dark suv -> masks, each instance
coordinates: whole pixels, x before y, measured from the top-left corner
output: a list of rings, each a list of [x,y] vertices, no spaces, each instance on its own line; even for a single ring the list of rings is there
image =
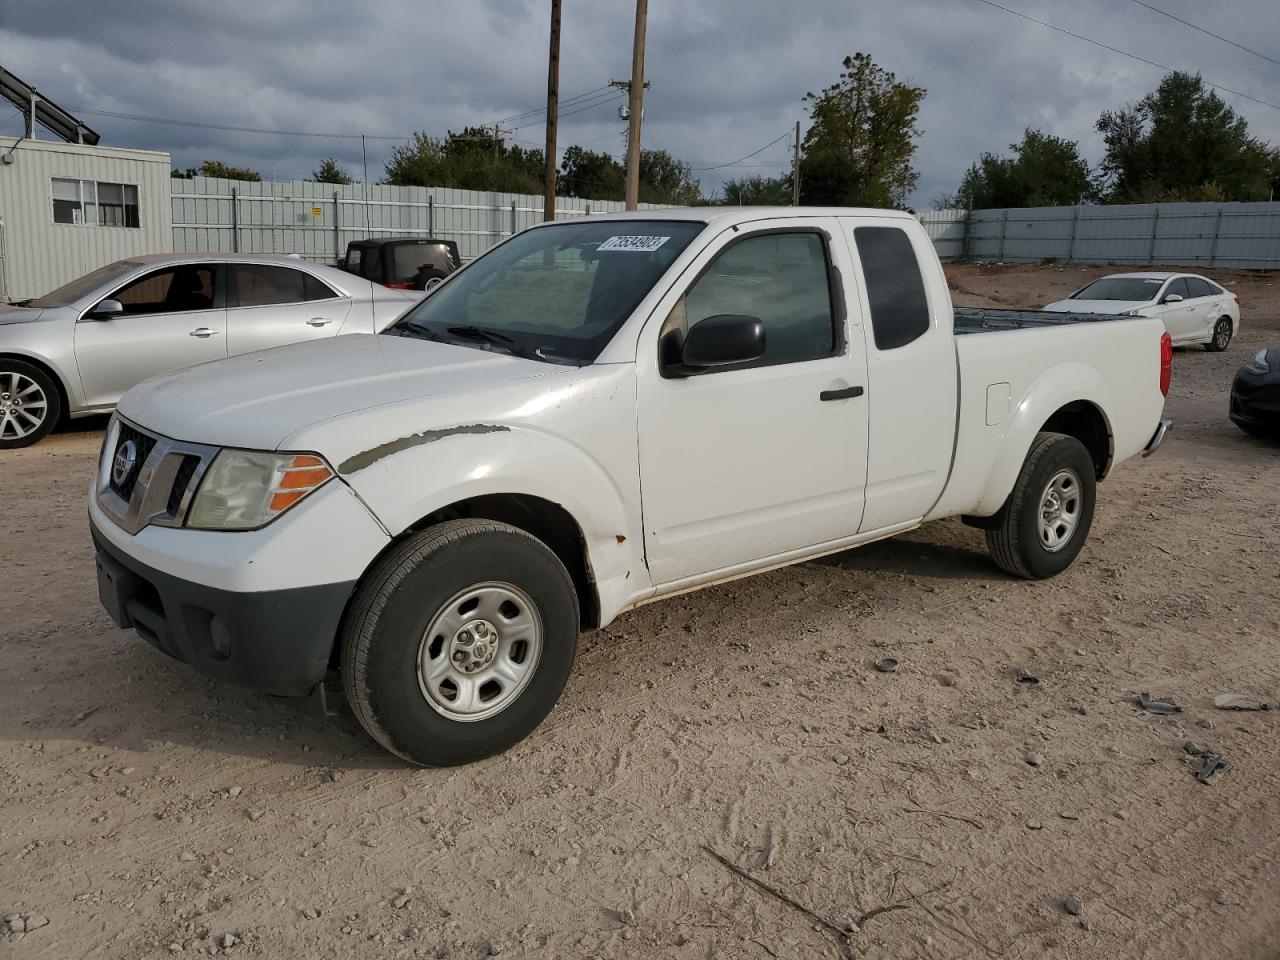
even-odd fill
[[[385,286],[398,289],[426,290],[436,285],[461,266],[457,244],[453,241],[425,238],[402,238],[371,238],[349,242],[344,260],[337,265],[349,272]]]

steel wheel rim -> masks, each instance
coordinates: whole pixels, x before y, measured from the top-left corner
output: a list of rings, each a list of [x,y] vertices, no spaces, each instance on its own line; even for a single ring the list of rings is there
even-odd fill
[[[1042,494],[1038,518],[1038,535],[1041,546],[1049,552],[1056,552],[1062,549],[1069,543],[1078,527],[1082,511],[1082,486],[1079,475],[1071,468],[1063,468],[1052,476]]]
[[[0,440],[17,440],[26,438],[39,429],[44,423],[48,413],[48,399],[42,387],[34,379],[16,371],[0,371]]]
[[[429,290],[433,289],[443,283],[443,278],[437,277],[432,277],[425,282],[424,289]]]
[[[1229,343],[1230,335],[1230,326],[1226,322],[1220,321],[1215,334],[1215,346],[1220,350],[1224,350]]]
[[[417,660],[418,683],[425,700],[436,711],[450,720],[469,722],[483,721],[505,710],[518,699],[535,675],[544,645],[544,631],[539,611],[527,593],[511,583],[495,582],[478,583],[458,592],[435,612],[420,642]]]

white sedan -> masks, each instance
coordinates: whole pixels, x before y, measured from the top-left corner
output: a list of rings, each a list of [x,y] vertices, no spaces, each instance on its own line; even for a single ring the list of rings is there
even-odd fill
[[[31,445],[51,430],[60,419],[111,410],[126,391],[156,374],[253,351],[340,334],[379,332],[424,295],[390,289],[343,271],[291,257],[224,254],[166,254],[137,257],[109,264],[39,298],[0,308],[0,450]]]
[[[1240,321],[1239,297],[1199,274],[1141,272],[1110,275],[1098,279],[1072,294],[1068,299],[1049,304],[1043,309],[1055,312],[1074,312],[1161,317],[1174,345],[1204,344],[1208,350],[1216,352],[1225,350],[1238,330]]]

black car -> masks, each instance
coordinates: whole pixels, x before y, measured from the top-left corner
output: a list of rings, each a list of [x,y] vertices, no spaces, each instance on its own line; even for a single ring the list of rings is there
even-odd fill
[[[346,271],[385,286],[400,289],[425,290],[437,285],[461,265],[457,244],[453,241],[428,238],[399,237],[395,238],[369,238],[349,243],[345,259],[337,265]]]
[[[1238,371],[1232,388],[1230,404],[1230,418],[1242,429],[1252,435],[1280,439],[1280,346],[1259,350],[1252,360]]]

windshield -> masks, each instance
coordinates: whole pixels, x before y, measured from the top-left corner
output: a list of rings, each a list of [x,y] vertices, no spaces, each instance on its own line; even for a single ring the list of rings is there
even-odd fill
[[[122,260],[105,266],[68,283],[39,298],[30,301],[27,305],[32,308],[55,308],[71,305],[90,295],[99,288],[108,285],[143,265],[136,261]]]
[[[493,249],[437,289],[386,332],[401,335],[417,335],[510,352],[533,359],[582,365],[592,362],[672,262],[706,225],[698,222],[592,220],[585,218],[530,230]]]
[[[1106,277],[1095,281],[1073,295],[1070,299],[1144,302],[1154,300],[1166,280],[1161,278],[1123,277]]]

